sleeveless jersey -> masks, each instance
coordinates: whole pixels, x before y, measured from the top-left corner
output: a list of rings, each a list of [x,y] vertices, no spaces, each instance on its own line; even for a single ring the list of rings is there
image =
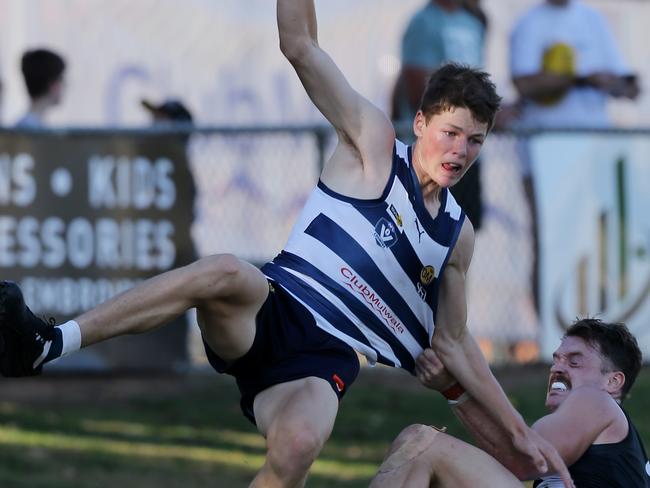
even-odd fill
[[[617,443],[591,445],[579,459],[568,468],[577,488],[650,488],[650,464],[640,437],[628,414],[624,410],[628,423],[628,434],[625,439]],[[537,488],[561,488],[565,486],[557,476],[551,476],[537,480],[533,486]]]
[[[283,251],[262,269],[266,276],[282,286],[311,312],[317,326],[340,339],[365,356],[372,365],[376,362],[403,368],[414,374],[415,358],[430,344],[434,329],[439,287],[444,269],[459,235],[465,216],[448,189],[442,188],[440,194],[440,209],[434,218],[426,209],[418,180],[411,163],[411,148],[396,139],[393,153],[391,174],[382,195],[376,199],[356,199],[336,193],[320,182],[310,195]]]

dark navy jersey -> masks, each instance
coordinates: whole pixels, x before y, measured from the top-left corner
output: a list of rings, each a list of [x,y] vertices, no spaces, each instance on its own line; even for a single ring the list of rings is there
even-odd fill
[[[628,435],[621,442],[615,443],[591,445],[579,460],[568,468],[577,488],[650,488],[650,464],[640,437],[637,431],[626,412],[625,413],[629,426]],[[556,475],[537,480],[533,486],[537,488],[560,488],[565,487]]]

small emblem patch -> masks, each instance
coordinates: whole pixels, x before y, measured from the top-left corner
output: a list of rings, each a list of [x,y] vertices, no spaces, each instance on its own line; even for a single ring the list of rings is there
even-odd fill
[[[424,285],[426,286],[430,284],[433,280],[435,276],[435,270],[433,266],[430,265],[426,265],[428,266],[423,267],[420,274],[420,282]]]
[[[392,246],[396,243],[398,238],[396,229],[394,223],[382,217],[377,223],[374,230],[374,235],[376,242],[379,246],[383,248],[387,248]]]
[[[393,204],[389,205],[389,209],[396,221],[399,227],[403,227],[403,223],[402,219],[397,210]]]

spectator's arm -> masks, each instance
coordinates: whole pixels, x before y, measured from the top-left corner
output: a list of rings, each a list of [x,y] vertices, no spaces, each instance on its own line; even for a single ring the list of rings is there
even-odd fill
[[[576,78],[571,75],[548,73],[540,72],[532,75],[518,76],[513,78],[513,82],[520,96],[540,102],[546,97],[561,96],[576,83]]]
[[[607,72],[600,72],[584,77],[585,83],[599,89],[616,98],[625,98],[634,99],[640,94],[640,89],[636,75],[618,75]]]

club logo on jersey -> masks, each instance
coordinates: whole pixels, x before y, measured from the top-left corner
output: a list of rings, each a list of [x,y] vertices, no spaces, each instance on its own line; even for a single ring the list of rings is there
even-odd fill
[[[435,276],[435,270],[433,266],[429,265],[428,265],[424,267],[423,267],[420,273],[420,281],[424,286],[428,286],[433,280]]]
[[[374,235],[376,242],[380,247],[384,248],[388,248],[392,246],[396,243],[398,238],[396,228],[394,224],[390,221],[382,217],[377,223],[374,230]]]
[[[396,221],[399,227],[403,227],[403,223],[402,219],[397,210],[393,204],[389,205],[389,209]]]

